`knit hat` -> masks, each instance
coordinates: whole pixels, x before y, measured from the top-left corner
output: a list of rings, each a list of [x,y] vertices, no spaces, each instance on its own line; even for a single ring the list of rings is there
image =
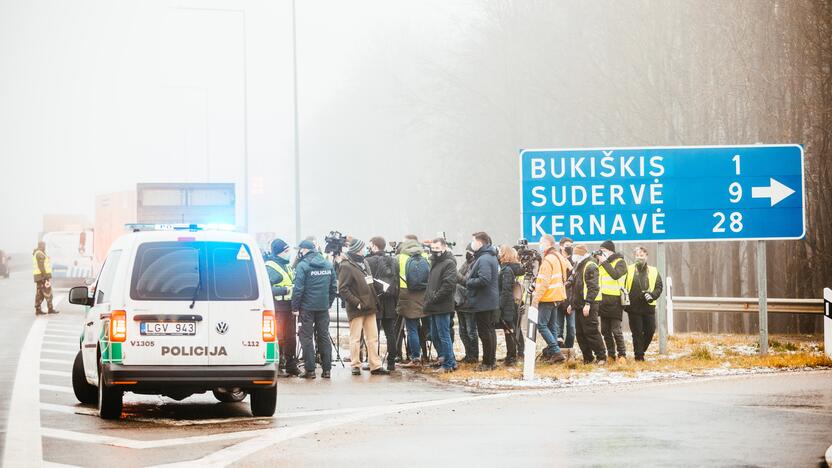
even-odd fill
[[[610,240],[605,240],[602,244],[601,242],[600,248],[606,249],[610,251],[615,252],[616,251],[615,246],[615,244]]]
[[[349,254],[363,255],[365,244],[362,240],[355,238],[349,243],[348,250]]]
[[[277,255],[283,252],[289,248],[289,246],[284,240],[280,239],[274,239],[271,243],[271,252],[273,255]]]
[[[298,249],[316,250],[314,243],[308,240],[304,240],[298,245]]]
[[[585,255],[589,252],[586,246],[582,244],[578,244],[573,246],[573,253],[576,255]]]

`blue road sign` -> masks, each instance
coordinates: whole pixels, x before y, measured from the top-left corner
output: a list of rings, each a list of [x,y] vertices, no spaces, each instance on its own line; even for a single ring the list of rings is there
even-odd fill
[[[545,233],[590,242],[608,239],[623,241],[706,241],[774,239],[801,239],[805,236],[803,149],[798,145],[751,145],[747,146],[725,146],[523,150],[520,155],[521,167],[522,235],[535,242]]]

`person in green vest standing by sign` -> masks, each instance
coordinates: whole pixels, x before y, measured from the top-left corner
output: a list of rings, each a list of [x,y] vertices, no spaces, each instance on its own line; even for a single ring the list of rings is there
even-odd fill
[[[278,343],[280,352],[279,377],[296,376],[300,374],[296,354],[297,345],[296,332],[296,323],[297,317],[293,314],[291,304],[293,284],[295,275],[290,260],[291,254],[289,245],[281,239],[274,239],[271,243],[271,253],[266,257],[265,262],[274,299],[276,319],[279,327],[278,334]]]
[[[656,328],[656,318],[655,313],[656,301],[663,291],[663,284],[657,268],[647,264],[648,253],[645,247],[639,246],[634,249],[635,264],[628,266],[628,272],[625,287],[630,296],[630,305],[626,307],[630,328],[632,333],[634,353],[636,361],[644,361],[644,354],[652,341]]]

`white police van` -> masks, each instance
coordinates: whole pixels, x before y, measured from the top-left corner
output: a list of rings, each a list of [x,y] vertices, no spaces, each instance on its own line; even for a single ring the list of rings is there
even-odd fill
[[[100,416],[105,419],[117,419],[121,416],[123,393],[158,394],[181,400],[195,393],[210,391],[222,402],[240,401],[250,394],[252,415],[271,416],[275,413],[277,394],[276,382],[278,353],[271,287],[262,257],[254,239],[241,233],[204,230],[192,224],[186,227],[131,225],[134,232],[121,237],[112,244],[93,290],[80,286],[70,290],[70,303],[87,306],[79,352],[75,360],[72,377],[75,396],[83,403],[97,403]]]

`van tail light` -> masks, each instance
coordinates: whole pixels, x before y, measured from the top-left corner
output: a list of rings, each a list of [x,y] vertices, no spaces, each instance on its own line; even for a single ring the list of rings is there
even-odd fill
[[[264,342],[274,342],[276,338],[276,320],[274,311],[268,310],[264,310],[262,314],[262,337]]]
[[[109,341],[114,342],[123,342],[126,340],[127,330],[127,324],[126,311],[122,310],[113,310],[110,315],[109,332]]]

